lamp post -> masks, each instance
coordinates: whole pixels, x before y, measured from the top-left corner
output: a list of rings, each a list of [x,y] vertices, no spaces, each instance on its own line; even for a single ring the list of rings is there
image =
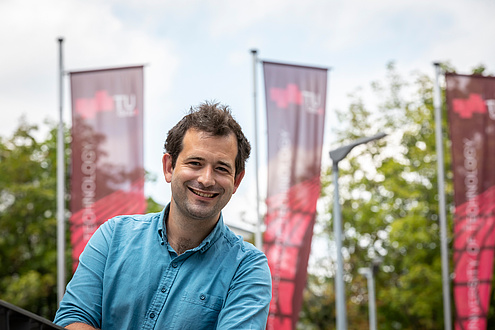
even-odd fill
[[[59,119],[57,137],[57,303],[60,304],[65,291],[65,278],[66,276],[65,261],[65,196],[64,198],[65,190],[65,168],[64,145],[63,99],[63,78],[64,74],[63,57],[63,37],[58,38],[59,48]]]
[[[369,318],[369,330],[376,330],[377,328],[376,305],[374,276],[382,260],[378,258],[375,258],[369,267],[359,268],[358,272],[363,275],[367,278],[368,296]]]
[[[341,209],[339,200],[338,177],[338,163],[347,156],[348,153],[356,146],[380,139],[387,135],[383,133],[380,133],[373,136],[359,139],[349,144],[330,151],[330,157],[333,162],[332,167],[334,182],[334,210],[333,214],[334,222],[334,232],[337,255],[337,267],[335,279],[336,295],[336,312],[337,330],[347,330],[347,321],[345,305],[345,294],[343,276],[342,236],[342,228]]]

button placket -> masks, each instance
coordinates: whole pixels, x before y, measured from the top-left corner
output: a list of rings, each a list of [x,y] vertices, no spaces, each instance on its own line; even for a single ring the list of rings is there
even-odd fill
[[[168,268],[163,277],[158,287],[154,298],[150,307],[149,312],[147,319],[142,329],[153,329],[158,321],[160,312],[161,309],[167,300],[170,292],[170,289],[173,284],[174,280],[177,275],[180,268],[180,262],[172,261],[174,262],[170,262]]]

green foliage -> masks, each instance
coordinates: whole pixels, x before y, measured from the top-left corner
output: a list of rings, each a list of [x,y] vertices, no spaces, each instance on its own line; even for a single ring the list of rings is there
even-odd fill
[[[56,139],[57,135],[55,125],[51,124],[52,129],[44,141],[38,142],[35,136],[38,130],[37,126],[27,124],[23,119],[10,139],[0,138],[0,299],[4,300],[42,316],[49,318],[53,316],[57,307],[56,284],[56,268],[57,263],[56,246]],[[66,145],[69,138],[66,130]]]
[[[302,316],[299,321],[298,328],[310,330],[329,329],[328,325],[336,323],[335,315],[330,312],[335,309],[335,295],[334,286],[326,284],[333,279],[326,277],[320,277],[314,274],[308,273],[308,285],[303,296],[304,301],[301,312]]]
[[[164,206],[156,202],[150,197],[148,197],[147,200],[147,207],[146,212],[149,213],[153,213],[160,212],[163,210]]]
[[[424,74],[415,73],[408,83],[396,70],[394,63],[387,65],[387,74],[384,82],[372,83],[373,94],[379,102],[371,110],[366,107],[359,89],[351,97],[351,105],[348,111],[339,113],[340,122],[337,147],[363,136],[371,136],[380,132],[389,133],[386,138],[357,147],[339,164],[339,182],[344,228],[344,247],[347,308],[349,329],[361,329],[367,326],[367,283],[358,272],[359,268],[369,266],[375,260],[380,260],[381,264],[375,278],[378,324],[380,329],[443,329],[443,313],[440,238],[440,228],[438,218],[438,197],[435,128],[433,100],[433,80]],[[314,315],[306,305],[315,304],[315,299],[323,303],[324,299],[312,294],[311,287],[315,285],[314,277],[309,277],[305,306],[302,313],[302,321],[315,324],[320,321],[309,321]],[[323,189],[328,196],[333,194],[332,169],[328,169],[323,179]],[[452,181],[448,179],[445,187],[448,209],[452,207],[453,190]],[[446,177],[451,178],[449,149],[444,148]],[[446,114],[443,108],[443,138],[445,145],[448,140]],[[325,287],[333,287],[333,278],[329,278],[325,283],[319,285],[321,291],[332,292]],[[334,315],[325,315],[324,320],[334,320],[335,306],[327,306],[327,310]],[[327,223],[327,236],[333,237],[332,218]],[[333,328],[335,324],[330,322],[316,328]],[[326,212],[332,214],[331,204]],[[450,213],[447,223],[451,223]]]
[[[46,122],[49,132],[44,139],[37,138],[40,134],[37,126],[29,124],[22,118],[19,126],[9,139],[0,136],[0,299],[52,320],[57,308],[57,252],[56,187],[56,169],[57,127],[56,123]],[[66,258],[67,282],[72,275],[69,269],[72,269],[70,253],[71,249],[67,224],[66,247]],[[65,128],[66,168],[68,170],[70,134],[69,129]],[[148,212],[160,212],[164,208],[148,197]],[[66,170],[66,191],[68,195],[69,171]]]
[[[152,213],[161,212],[165,206],[160,204],[155,201],[150,197],[148,197],[147,200],[147,206],[146,213]],[[157,180],[157,176],[150,172],[146,171],[145,172],[145,181],[148,182],[154,182]]]

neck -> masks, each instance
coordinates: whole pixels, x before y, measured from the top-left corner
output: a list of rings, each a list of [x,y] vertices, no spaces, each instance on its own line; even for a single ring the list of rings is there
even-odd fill
[[[211,233],[218,221],[218,219],[215,223],[205,222],[200,220],[184,219],[174,214],[172,207],[166,220],[166,231],[169,244],[176,252],[179,255],[200,245],[203,240]]]

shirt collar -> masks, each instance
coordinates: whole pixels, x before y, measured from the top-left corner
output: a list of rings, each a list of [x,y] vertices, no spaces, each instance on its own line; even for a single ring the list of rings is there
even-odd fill
[[[165,223],[164,218],[165,220],[168,216],[169,211],[170,207],[170,202],[160,213],[160,215],[158,223],[158,234],[162,245],[164,245],[165,241],[167,241],[166,232],[166,230],[164,230],[165,226]]]
[[[194,251],[199,251],[203,253],[211,246],[222,236],[224,232],[226,227],[225,227],[222,214],[220,214],[220,218],[214,228],[206,238],[202,241],[200,245],[191,250]],[[166,228],[165,220],[168,216],[170,208],[170,203],[161,211],[158,226],[158,234],[161,240],[162,245],[167,241]]]

